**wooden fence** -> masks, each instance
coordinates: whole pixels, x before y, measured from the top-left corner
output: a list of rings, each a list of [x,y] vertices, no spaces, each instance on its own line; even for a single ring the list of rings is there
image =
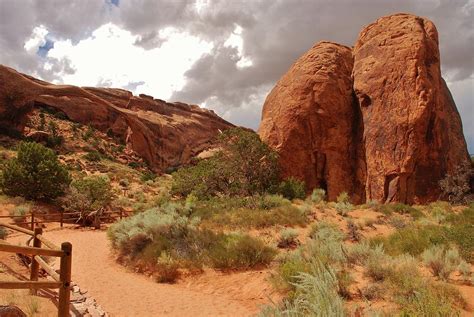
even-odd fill
[[[65,223],[77,223],[81,218],[81,212],[70,212],[48,213],[42,213],[32,212],[24,215],[0,215],[0,219],[13,219],[14,222],[9,224],[13,224],[23,226],[29,226],[33,232],[34,231],[36,224],[47,223],[59,222],[61,229]],[[102,222],[107,220],[112,221],[117,218],[121,220],[124,217],[128,216],[129,212],[126,211],[121,209],[117,211],[107,211],[98,216]]]
[[[67,242],[62,243],[60,249],[42,235],[42,228],[35,228],[34,231],[10,224],[0,223],[1,226],[29,235],[33,238],[33,247],[12,245],[4,241],[0,241],[0,251],[23,254],[24,255],[31,255],[30,276],[30,281],[0,281],[0,288],[9,289],[30,289],[32,294],[36,294],[38,289],[59,289],[58,312],[58,317],[65,317],[70,315],[71,274],[72,256],[72,247],[71,243]],[[59,274],[44,260],[43,256],[56,257],[60,257],[60,267]],[[38,281],[39,271],[40,266],[54,281]]]

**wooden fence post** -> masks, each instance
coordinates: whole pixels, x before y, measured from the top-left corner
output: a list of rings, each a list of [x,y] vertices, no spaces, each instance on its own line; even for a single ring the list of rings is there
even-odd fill
[[[60,220],[60,227],[63,228],[64,216],[64,210],[61,211]]]
[[[31,229],[33,232],[35,228],[34,223],[35,214],[34,209],[31,213]]]
[[[70,242],[65,242],[61,244],[61,249],[64,253],[61,258],[60,263],[60,281],[62,284],[59,290],[59,296],[58,317],[70,317],[70,308],[71,278],[72,256],[72,246]]]
[[[33,254],[32,259],[31,265],[30,280],[33,281],[38,281],[39,268],[39,264],[38,263],[35,259]],[[40,248],[41,248],[42,243],[41,242],[37,237],[37,235],[41,235],[42,233],[42,228],[39,227],[34,229],[33,243],[33,247]],[[33,295],[37,295],[37,289],[31,289],[30,292]]]
[[[122,208],[118,209],[120,210],[120,220],[122,220],[123,216],[123,209]]]

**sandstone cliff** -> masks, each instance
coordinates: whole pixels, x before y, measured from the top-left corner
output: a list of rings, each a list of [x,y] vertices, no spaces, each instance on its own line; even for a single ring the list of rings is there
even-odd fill
[[[357,203],[372,199],[384,202],[421,203],[437,199],[440,194],[438,181],[455,168],[469,159],[463,134],[461,120],[451,95],[441,75],[437,31],[432,21],[408,14],[397,14],[379,19],[362,30],[352,52],[337,45],[325,42],[319,43],[299,59],[282,78],[266,99],[262,115],[262,122],[259,132],[262,138],[281,153],[281,165],[285,176],[294,176],[307,182],[308,188],[321,187],[327,190],[329,198],[333,200],[341,191],[348,191]],[[327,52],[335,49],[342,58],[334,58]],[[324,162],[319,164],[322,153]],[[350,71],[353,79],[348,79]]]
[[[21,132],[24,128],[28,114],[34,107],[48,106],[63,112],[70,120],[91,126],[102,131],[108,131],[125,142],[139,155],[148,162],[155,171],[163,171],[170,167],[174,167],[188,162],[194,156],[210,147],[212,141],[219,131],[234,126],[207,109],[202,109],[197,106],[180,103],[169,103],[146,95],[134,96],[131,92],[120,89],[79,87],[62,85],[54,85],[17,72],[10,68],[0,65],[0,126],[3,130],[12,129]]]

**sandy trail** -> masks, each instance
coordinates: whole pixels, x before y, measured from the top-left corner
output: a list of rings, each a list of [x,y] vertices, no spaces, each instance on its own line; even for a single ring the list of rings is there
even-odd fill
[[[261,293],[257,293],[257,298],[250,296],[250,301],[245,298],[235,299],[235,292],[225,292],[225,285],[220,292],[208,291],[199,280],[191,282],[172,285],[166,284],[159,284],[145,276],[131,272],[115,262],[110,250],[105,231],[86,231],[65,229],[60,231],[51,231],[47,233],[47,238],[58,244],[65,241],[71,242],[73,246],[73,259],[72,278],[82,289],[86,289],[111,316],[233,316],[248,316],[255,315],[259,310],[258,304],[266,301]],[[247,279],[253,279],[252,273],[243,273]],[[239,286],[234,279],[234,288]],[[257,284],[264,280],[257,278]],[[262,276],[262,272],[254,272]]]

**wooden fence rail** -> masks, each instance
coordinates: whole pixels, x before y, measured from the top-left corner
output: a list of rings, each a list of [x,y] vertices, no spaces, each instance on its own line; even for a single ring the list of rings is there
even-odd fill
[[[12,245],[4,241],[0,241],[0,251],[15,253],[19,253],[25,255],[31,255],[30,277],[30,281],[0,281],[0,288],[11,289],[29,289],[33,295],[36,295],[38,289],[59,289],[58,317],[66,317],[70,315],[71,274],[72,258],[72,247],[71,243],[67,242],[62,243],[60,249],[51,242],[43,237],[42,232],[42,228],[36,228],[32,231],[24,228],[9,224],[0,223],[1,226],[29,235],[33,237],[33,247]],[[60,258],[60,270],[59,275],[41,256],[51,256]],[[38,281],[40,267],[44,269],[54,281]]]
[[[15,225],[29,225],[32,231],[34,230],[35,224],[48,223],[59,222],[62,229],[64,223],[74,221],[78,222],[81,218],[81,212],[70,212],[48,213],[37,213],[33,212],[23,215],[0,215],[0,219],[13,219],[15,222],[10,224]],[[111,211],[105,212],[99,216],[100,220],[110,220],[116,218],[122,219],[130,213],[121,209],[117,211]],[[53,218],[58,217],[55,219],[44,219],[40,220],[39,217],[46,218]],[[19,221],[15,219],[19,219],[24,221]],[[33,234],[33,232],[26,234]],[[27,221],[28,217],[30,219]],[[20,232],[27,233],[22,231]],[[77,217],[70,217],[75,216]]]

